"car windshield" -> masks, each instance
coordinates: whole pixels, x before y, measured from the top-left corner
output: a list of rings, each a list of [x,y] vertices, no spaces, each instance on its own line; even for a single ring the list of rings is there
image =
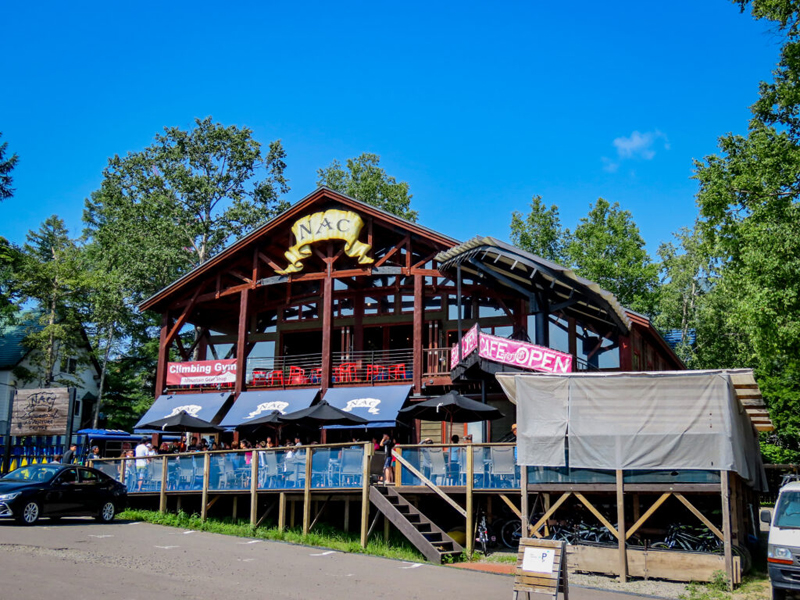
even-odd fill
[[[27,466],[14,470],[1,479],[8,481],[50,481],[60,469],[62,465],[55,465],[45,464],[43,465],[37,465]]]
[[[782,528],[800,528],[800,491],[787,491],[780,494],[779,500],[775,510],[775,517],[773,523],[774,526]]]

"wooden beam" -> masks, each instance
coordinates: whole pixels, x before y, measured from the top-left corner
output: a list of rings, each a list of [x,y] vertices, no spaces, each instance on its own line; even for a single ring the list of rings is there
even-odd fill
[[[286,524],[286,492],[280,492],[279,497],[278,530],[282,532],[285,530]]]
[[[311,494],[312,462],[313,448],[310,446],[306,448],[305,457],[305,481],[303,503],[303,535],[307,535],[310,530]]]
[[[369,499],[370,479],[370,463],[374,448],[371,443],[365,443],[364,448],[362,468],[362,484],[361,507],[360,536],[361,547],[366,549],[368,538],[368,525],[370,504]]]
[[[619,534],[617,530],[588,500],[583,494],[576,492],[575,495],[612,534],[615,538],[619,539]]]
[[[727,470],[720,471],[721,477],[721,491],[722,509],[723,531],[724,558],[726,573],[728,577],[729,587],[732,591],[735,578],[732,547],[730,497],[729,474]]]
[[[522,514],[520,510],[514,504],[505,494],[499,494],[499,496],[506,504],[515,515],[521,520],[522,518]]]
[[[193,309],[197,301],[197,299],[201,290],[202,286],[198,286],[188,304],[184,309],[184,310],[178,318],[167,336],[167,345],[169,345],[186,321],[186,320]]]
[[[157,365],[157,369],[155,389],[155,398],[162,396],[166,381],[167,364],[169,359],[169,353],[167,340],[169,324],[169,312],[167,311],[162,316],[162,320],[159,345],[159,353]]]
[[[250,289],[246,288],[241,291],[239,311],[239,316],[238,331],[236,349],[236,365],[235,394],[238,396],[243,391],[246,374],[246,365],[247,351],[246,353],[249,310],[249,297]]]
[[[461,515],[466,518],[466,511],[443,491],[425,476],[410,463],[403,458],[393,450],[392,454],[398,462],[402,462],[403,466],[418,478],[428,487],[443,499]]]
[[[162,514],[166,513],[167,507],[167,498],[166,494],[168,479],[168,466],[167,462],[168,456],[165,455],[161,457],[162,459],[161,487],[160,491],[159,512]]]
[[[250,521],[251,527],[256,528],[259,522],[258,517],[258,481],[259,459],[259,452],[255,448],[251,453],[251,463],[250,502]]]
[[[421,390],[423,357],[423,333],[424,311],[423,297],[424,281],[422,275],[414,275],[414,306],[412,338],[413,348],[413,381],[415,394],[420,394]]]
[[[321,381],[322,393],[324,394],[327,390],[332,380],[332,352],[331,345],[333,321],[332,307],[333,295],[333,279],[329,276],[324,279],[323,286],[322,313],[322,343],[321,356],[322,364]]]
[[[616,472],[616,491],[617,513],[618,544],[619,554],[619,569],[620,573],[619,578],[622,583],[628,580],[627,544],[624,499],[623,471],[618,469]]]
[[[465,447],[466,455],[466,544],[466,551],[468,556],[471,557],[474,551],[475,533],[473,511],[473,495],[474,473],[474,448],[469,445]]]
[[[407,234],[406,236],[384,255],[383,257],[373,264],[373,268],[377,268],[384,264],[387,260],[401,248],[405,245],[409,238]]]
[[[204,454],[203,481],[201,501],[201,519],[204,523],[207,519],[208,501],[208,495],[210,475],[210,454],[206,451]]]
[[[639,518],[636,521],[626,532],[625,536],[627,540],[637,531],[672,494],[671,492],[666,492],[660,496],[646,512]]]
[[[531,528],[531,533],[537,537],[542,538],[538,531],[549,519],[554,513],[568,498],[573,492],[567,491],[561,495],[543,515]]]
[[[675,497],[685,506],[710,530],[720,539],[724,541],[724,534],[709,520],[687,499],[680,493],[674,493]]]

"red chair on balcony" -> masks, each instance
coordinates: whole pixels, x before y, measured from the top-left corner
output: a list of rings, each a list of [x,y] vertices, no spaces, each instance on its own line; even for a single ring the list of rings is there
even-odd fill
[[[390,365],[388,368],[388,374],[390,379],[397,380],[404,380],[407,378],[406,374],[405,363]]]
[[[338,383],[345,382],[353,382],[357,375],[357,363],[342,363],[342,364],[334,368],[334,382]]]
[[[282,370],[277,370],[275,371],[271,371],[268,375],[268,385],[273,386],[278,386],[276,385],[284,386],[284,375]]]
[[[322,367],[315,367],[317,368],[310,369],[308,378],[310,383],[322,383]]]
[[[252,375],[252,386],[263,386],[268,384],[268,372],[265,370],[253,370]]]
[[[305,376],[305,370],[299,367],[295,366],[290,366],[289,375],[289,385],[302,385],[308,382]]]
[[[382,380],[386,379],[386,367],[381,365],[367,365],[367,381],[375,381]]]

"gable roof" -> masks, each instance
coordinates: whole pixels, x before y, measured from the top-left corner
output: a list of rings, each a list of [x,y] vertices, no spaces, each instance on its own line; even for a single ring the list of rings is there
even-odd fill
[[[433,230],[356,199],[340,193],[323,186],[318,188],[313,192],[297,202],[285,211],[236,241],[223,250],[141,303],[138,307],[140,311],[152,309],[182,287],[214,268],[227,259],[264,237],[270,232],[283,225],[291,223],[313,204],[326,200],[333,200],[383,222],[444,246],[452,246],[460,242]]]
[[[22,342],[28,334],[30,329],[41,330],[43,327],[34,320],[17,325],[12,325],[0,326],[0,369],[7,369],[15,367],[20,363],[30,350],[24,346]]]

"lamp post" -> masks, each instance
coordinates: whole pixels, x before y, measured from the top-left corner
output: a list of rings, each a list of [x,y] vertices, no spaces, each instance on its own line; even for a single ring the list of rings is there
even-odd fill
[[[8,400],[6,427],[4,434],[4,450],[2,464],[0,464],[0,470],[3,474],[7,473],[10,465],[11,443],[11,424],[13,409],[14,398],[18,388],[14,385],[0,382],[0,385],[5,386],[11,389]]]

